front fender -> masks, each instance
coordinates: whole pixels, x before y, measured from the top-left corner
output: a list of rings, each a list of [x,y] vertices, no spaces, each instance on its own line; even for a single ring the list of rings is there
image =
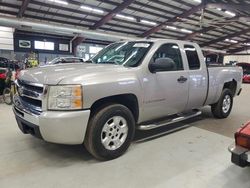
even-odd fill
[[[84,83],[83,88],[83,94],[84,108],[89,108],[98,100],[107,97],[124,94],[134,94],[137,98],[139,107],[140,107],[143,101],[141,84],[140,83],[138,78],[134,75],[121,75],[123,76],[119,76],[116,78],[113,76],[106,76],[103,79],[99,78],[87,83]]]

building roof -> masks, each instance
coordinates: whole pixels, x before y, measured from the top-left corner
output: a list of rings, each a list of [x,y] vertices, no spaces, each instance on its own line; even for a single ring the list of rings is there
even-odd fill
[[[71,27],[75,26],[94,30],[114,32],[118,34],[124,34],[141,37],[164,38],[183,40],[189,40],[198,43],[203,47],[207,47],[222,50],[226,50],[231,53],[242,51],[250,47],[250,0],[206,0],[202,0],[142,0],[105,0],[0,0],[0,11],[2,15],[9,15],[32,20],[61,24]]]

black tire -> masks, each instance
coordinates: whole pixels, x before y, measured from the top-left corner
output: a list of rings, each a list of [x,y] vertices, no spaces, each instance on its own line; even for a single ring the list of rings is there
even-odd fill
[[[124,153],[125,153],[134,137],[135,127],[135,122],[134,117],[132,113],[126,106],[119,104],[110,104],[96,111],[91,117],[88,126],[84,142],[84,144],[87,150],[96,158],[100,160],[109,160],[114,159],[120,156]],[[119,148],[112,150],[105,148],[105,146],[102,142],[103,136],[103,130],[105,125],[110,121],[112,120],[109,120],[116,117],[121,117],[125,119],[127,124],[127,133],[123,143]],[[112,145],[112,141],[111,140],[111,145]],[[117,127],[117,131],[119,131],[118,129]],[[107,135],[104,136],[108,137]],[[111,135],[110,138],[111,139]]]
[[[7,105],[11,105],[13,101],[13,95],[10,88],[5,88],[3,92],[3,100]]]
[[[226,88],[224,89],[223,89],[222,93],[218,102],[212,105],[211,104],[211,109],[212,113],[214,116],[215,117],[220,119],[227,118],[229,115],[232,109],[233,103],[233,95],[231,90]],[[229,109],[225,111],[224,109],[223,111],[223,102],[228,95],[230,98],[230,105]]]

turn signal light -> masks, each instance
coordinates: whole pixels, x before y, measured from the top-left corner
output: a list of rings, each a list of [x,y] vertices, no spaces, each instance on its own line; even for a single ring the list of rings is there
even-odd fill
[[[74,99],[73,102],[74,107],[77,108],[81,108],[83,106],[82,101],[82,99]]]
[[[75,89],[74,87],[73,93],[74,91],[74,96],[79,97],[83,96],[82,95],[82,88],[80,87],[76,87]]]

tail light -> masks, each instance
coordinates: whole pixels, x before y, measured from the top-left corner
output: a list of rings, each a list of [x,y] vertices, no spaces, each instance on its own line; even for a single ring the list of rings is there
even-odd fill
[[[248,122],[248,123],[238,130],[235,134],[235,139],[236,145],[238,145],[248,149],[250,149],[250,122]]]

